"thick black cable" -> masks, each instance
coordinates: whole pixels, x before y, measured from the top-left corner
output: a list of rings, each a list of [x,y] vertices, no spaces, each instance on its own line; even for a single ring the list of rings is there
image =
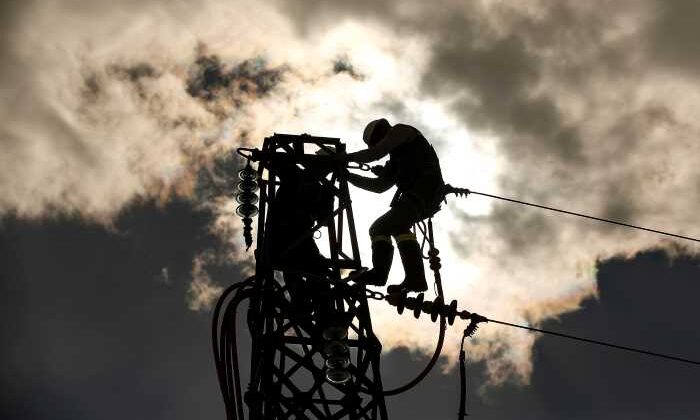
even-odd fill
[[[240,403],[238,385],[235,380],[235,372],[237,368],[231,358],[233,351],[237,351],[235,341],[235,330],[234,333],[234,341],[231,342],[229,336],[229,329],[230,319],[232,315],[235,317],[235,313],[238,305],[242,300],[239,289],[233,297],[227,306],[223,314],[221,325],[222,330],[219,339],[219,352],[221,356],[221,375],[224,379],[225,385],[227,392],[224,396],[227,418],[229,420],[237,420],[243,418],[239,415],[242,410],[237,407]]]
[[[229,393],[227,386],[229,384],[224,376],[225,370],[224,361],[222,358],[223,352],[219,350],[219,346],[220,338],[218,328],[219,330],[219,314],[222,306],[229,294],[241,287],[246,286],[245,282],[230,285],[220,296],[214,309],[212,325],[212,348],[214,355],[214,359],[222,395],[226,398]]]
[[[552,335],[593,344],[614,348],[626,351],[644,354],[649,356],[662,358],[700,366],[700,362],[675,356],[668,355],[631,347],[619,345],[607,342],[581,337],[571,335],[537,328],[523,325],[514,324],[502,321],[494,320],[489,318],[487,321],[488,322],[514,327],[540,333]]]
[[[242,287],[250,285],[254,277],[250,277],[245,281],[233,284],[223,291],[218,300],[213,312],[212,333],[212,343],[215,360],[217,363],[221,362],[221,355],[218,350],[219,332],[219,315],[222,306],[229,294]]]
[[[630,224],[618,221],[598,217],[551,207],[527,202],[476,191],[465,189],[461,189],[469,193],[507,201],[515,203],[552,211],[590,219],[627,227],[641,230],[655,233],[672,237],[696,242],[700,243],[700,239],[676,234],[654,229]]]
[[[235,322],[237,307],[245,299],[250,297],[250,290],[238,290],[250,285],[254,277],[251,277],[245,281],[232,285],[222,293],[215,307],[212,326],[212,344],[218,378],[227,413],[227,418],[234,419],[243,419],[243,403],[240,388],[240,378],[238,367]],[[219,315],[224,302],[230,293],[237,292],[231,300],[221,319],[221,334],[219,334]],[[233,335],[229,338],[228,327],[232,321]],[[233,378],[233,389],[230,388],[231,375]],[[235,404],[235,410],[230,406]],[[229,320],[233,314],[233,321]]]
[[[240,373],[238,361],[237,338],[236,326],[238,307],[242,301],[249,298],[251,293],[251,289],[242,289],[236,293],[225,312],[222,322],[222,327],[224,330],[222,336],[226,367],[229,374],[233,376],[234,390],[234,402],[237,414],[236,420],[244,420],[243,411],[244,404],[241,389]],[[229,375],[228,380],[232,378]]]
[[[399,387],[381,392],[380,395],[385,396],[393,396],[408,391],[422,381],[433,368],[438,360],[441,354],[444,342],[446,327],[446,321],[445,317],[441,315],[440,318],[440,332],[434,353],[430,360],[423,370],[411,381]]]
[[[466,393],[467,389],[466,376],[466,354],[464,348],[464,343],[467,336],[467,330],[465,330],[461,342],[459,357],[460,367],[460,398],[458,414],[458,420],[463,420],[465,416],[469,416],[466,410]]]
[[[433,368],[437,362],[441,354],[444,342],[446,328],[447,326],[445,314],[440,314],[439,323],[440,330],[435,350],[431,358],[425,367],[414,379],[403,385],[386,391],[382,391],[380,395],[385,396],[393,396],[408,391],[422,381]],[[434,240],[432,224],[432,220],[429,218],[428,227],[428,241],[431,252],[435,250],[435,254],[431,256],[431,260],[434,259],[437,261],[431,261],[431,269],[433,270],[438,297],[444,298],[443,291],[439,269],[440,268],[439,257],[437,257],[437,251],[434,247]]]

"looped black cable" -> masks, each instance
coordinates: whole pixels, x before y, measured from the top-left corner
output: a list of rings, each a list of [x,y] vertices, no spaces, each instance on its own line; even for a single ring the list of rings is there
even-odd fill
[[[246,288],[252,284],[254,277],[250,277],[245,281],[231,285],[221,295],[215,307],[212,325],[212,345],[216,369],[228,419],[233,420],[243,419],[243,403],[240,380],[240,374],[238,364],[236,330],[236,316],[238,305],[244,300],[250,297],[251,289]],[[236,292],[229,302],[221,320],[221,335],[219,331],[220,311],[229,294]],[[229,335],[229,328],[233,331]]]
[[[434,353],[426,366],[414,379],[403,385],[389,390],[382,391],[380,395],[385,396],[390,396],[399,394],[409,390],[422,381],[433,368],[438,360],[441,354],[444,342],[447,322],[445,314],[441,313],[439,316],[439,334]],[[439,270],[439,262],[437,265],[431,264],[431,268],[433,271],[438,298],[444,299],[441,277]],[[434,237],[433,232],[432,219],[428,219],[427,231],[430,250],[436,256],[438,251],[434,248]]]

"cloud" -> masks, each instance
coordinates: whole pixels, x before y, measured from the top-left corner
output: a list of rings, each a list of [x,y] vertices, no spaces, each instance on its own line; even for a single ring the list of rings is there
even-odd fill
[[[241,62],[229,69],[225,68],[218,56],[200,53],[195,62],[194,70],[187,82],[187,93],[194,97],[210,102],[219,100],[226,103],[231,103],[235,108],[244,105],[246,99],[250,100],[267,94],[278,85],[285,70],[283,67],[270,69],[266,67],[264,60],[260,58]],[[231,112],[221,114],[225,116]]]
[[[95,219],[107,220],[134,197],[189,195],[194,174],[201,165],[238,144],[246,133],[257,135],[268,130],[265,121],[247,110],[250,103],[271,95],[280,83],[284,68],[277,64],[268,64],[256,51],[266,40],[255,41],[259,33],[250,25],[240,25],[228,34],[240,36],[232,45],[221,45],[229,16],[222,14],[212,21],[208,15],[217,7],[213,2],[202,2],[202,9],[185,10],[165,2],[142,4],[123,2],[116,6],[103,2],[57,2],[50,4],[29,3],[13,8],[15,24],[3,28],[8,37],[3,37],[3,100],[0,104],[1,138],[3,146],[0,210],[32,217],[51,211],[73,211]],[[219,27],[215,34],[207,34],[206,25]],[[239,8],[230,5],[225,11],[230,14]],[[179,30],[183,22],[192,32]]]
[[[333,72],[336,74],[342,73],[346,73],[354,79],[362,81],[365,77],[365,76],[357,72],[352,63],[347,55],[340,55],[333,63]]]
[[[655,2],[656,14],[650,35],[649,46],[649,54],[660,63],[669,66],[669,70],[676,70],[688,73],[692,76],[697,77],[700,66],[700,56],[694,46],[695,40],[699,34],[697,25],[695,25],[693,17],[700,13],[700,5],[690,0],[683,0],[674,2]]]
[[[114,222],[118,231],[75,217],[60,217],[39,221],[4,217],[0,226],[0,279],[0,312],[3,316],[0,325],[4,339],[0,349],[3,374],[1,379],[3,418],[16,419],[31,417],[116,419],[125,417],[127,411],[150,416],[184,419],[196,417],[205,412],[207,417],[225,417],[211,356],[209,313],[191,313],[184,304],[193,259],[219,240],[205,231],[212,215],[183,200],[170,200],[165,204],[144,202],[128,206]],[[230,267],[211,276],[213,281],[238,279],[237,270]],[[115,392],[134,404],[115,404]],[[167,270],[169,284],[155,277]]]
[[[597,3],[532,1],[515,3],[496,1],[443,3],[440,8],[414,2],[376,2],[371,6],[311,1],[280,6],[296,17],[300,34],[308,34],[308,27],[321,27],[352,19],[380,22],[397,33],[422,34],[428,41],[428,61],[420,81],[420,96],[440,102],[471,132],[471,139],[441,141],[438,151],[445,162],[458,163],[451,155],[456,141],[490,143],[499,159],[496,184],[479,184],[453,171],[447,181],[481,191],[693,235],[700,171],[696,165],[698,125],[692,111],[698,106],[694,54],[686,49],[694,27],[687,18],[694,7],[688,1],[672,5],[654,1]],[[436,226],[449,222],[449,231],[438,236],[441,249],[450,241],[443,263],[447,294],[462,297],[466,306],[496,318],[536,322],[577,309],[584,298],[595,294],[596,261],[618,255],[629,256],[649,247],[673,247],[671,240],[499,202],[484,203],[483,197],[467,199],[488,209],[477,211],[467,205],[452,204],[447,210],[458,216],[459,223],[438,216]],[[487,359],[496,381],[509,377],[526,381],[531,371],[529,342],[516,333],[500,336],[486,334],[479,354]],[[386,337],[388,341],[429,350],[431,333],[421,334],[417,325],[398,330],[402,338]],[[428,126],[431,139],[447,134]],[[697,253],[697,248],[684,243],[686,252]]]
[[[352,150],[363,146],[358,137],[363,124],[379,115],[417,125],[436,146],[450,184],[693,235],[699,198],[700,172],[697,165],[699,127],[693,111],[700,105],[694,54],[687,53],[694,28],[686,21],[693,4],[619,1],[592,4],[573,1],[550,2],[450,1],[435,7],[422,2],[353,2],[311,1],[264,4],[248,1],[222,2],[212,0],[186,4],[157,1],[10,3],[3,5],[14,24],[3,26],[0,117],[0,212],[36,218],[67,211],[108,223],[126,206],[142,198],[186,197],[216,214],[209,229],[227,239],[213,259],[252,262],[243,251],[231,197],[232,175],[241,163],[230,158],[233,147],[256,144],[272,132],[304,132],[342,137]],[[471,310],[508,321],[536,323],[577,309],[584,298],[595,294],[596,261],[616,255],[629,256],[649,247],[671,247],[673,243],[651,236],[469,196],[466,202],[451,201],[435,220],[447,294]],[[532,372],[531,351],[534,338],[517,332],[486,332],[474,354],[486,360],[495,382],[511,378],[525,382]],[[429,352],[435,333],[426,323],[408,324],[387,308],[375,308],[376,324],[386,348],[406,345]],[[381,201],[353,190],[358,207],[358,232],[386,207]],[[457,328],[448,336],[447,354],[454,362],[460,333]],[[211,296],[211,285],[202,279],[192,296]],[[202,265],[194,278],[205,279]],[[365,236],[361,238],[362,248],[370,249]]]
[[[492,387],[483,385],[490,380],[482,362],[478,364],[472,354],[473,340],[467,341],[467,411],[474,417],[490,419],[522,417],[542,419],[557,418],[582,418],[615,419],[628,416],[641,419],[668,418],[692,418],[700,406],[696,398],[697,369],[681,363],[574,341],[544,334],[535,341],[532,354],[534,366],[529,385]],[[597,282],[598,296],[581,302],[581,309],[543,323],[541,328],[697,360],[700,353],[699,333],[694,324],[693,300],[699,291],[697,258],[669,258],[661,252],[648,252],[631,259],[613,259],[601,264]],[[459,374],[454,370],[445,375],[430,374],[419,386],[420,400],[408,393],[387,400],[390,415],[402,418],[452,418],[458,406]],[[427,357],[410,357],[406,351],[392,351],[383,360],[384,382],[388,387],[407,380],[427,362]],[[476,336],[487,330],[505,330],[509,327],[485,324]]]
[[[187,293],[187,298],[188,306],[192,311],[206,310],[211,309],[223,290],[221,286],[214,284],[205,268],[206,260],[212,258],[204,254],[200,254],[193,259],[192,276]]]

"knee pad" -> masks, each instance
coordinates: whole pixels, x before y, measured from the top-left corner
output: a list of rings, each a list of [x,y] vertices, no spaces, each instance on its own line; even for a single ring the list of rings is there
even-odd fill
[[[381,242],[385,242],[389,244],[390,245],[392,244],[390,236],[384,235],[375,235],[371,236],[371,241],[373,246],[377,243]]]
[[[405,233],[394,236],[395,242],[396,240],[397,245],[403,242],[411,241],[412,242],[417,242],[416,234],[408,232],[410,233]]]

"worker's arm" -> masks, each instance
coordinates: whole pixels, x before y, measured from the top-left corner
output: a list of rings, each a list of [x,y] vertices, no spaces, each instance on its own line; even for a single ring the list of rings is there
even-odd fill
[[[370,178],[351,173],[348,173],[348,181],[355,186],[362,189],[373,192],[378,193],[382,193],[386,191],[391,188],[394,184],[393,180],[387,177]]]
[[[412,140],[418,136],[418,131],[414,128],[410,126],[402,124],[395,124],[389,131],[383,139],[379,141],[376,145],[367,149],[345,155],[345,160],[361,163],[369,163],[381,159],[397,147],[403,143]]]
[[[365,177],[352,173],[348,173],[348,181],[352,184],[359,188],[377,193],[381,193],[386,191],[394,185],[396,180],[396,172],[390,162],[378,171],[377,170],[378,178],[373,178]]]

